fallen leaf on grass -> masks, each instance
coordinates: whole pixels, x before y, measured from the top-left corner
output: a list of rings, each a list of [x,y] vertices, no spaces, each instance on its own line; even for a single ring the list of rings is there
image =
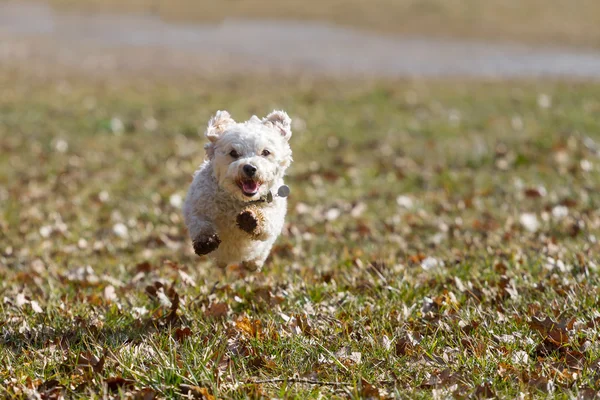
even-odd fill
[[[539,375],[535,373],[531,375],[525,373],[522,377],[522,380],[530,387],[541,391],[545,393],[551,393],[554,389],[554,383],[546,377]]]
[[[560,345],[552,341],[547,337],[543,341],[538,344],[534,350],[534,355],[539,358],[540,357],[544,358],[550,356],[561,349]]]
[[[306,335],[310,335],[313,330],[310,322],[306,314],[295,314],[291,320],[290,323],[293,328],[300,333],[300,332]]]
[[[380,392],[378,388],[363,379],[361,379],[361,389],[360,394],[361,398],[370,399],[379,399],[382,397]]]
[[[38,302],[34,300],[30,300],[25,294],[21,292],[21,293],[17,294],[16,299],[16,305],[21,308],[25,306],[26,304],[30,304],[30,305],[32,309],[35,313],[43,313],[43,309],[40,306]]]
[[[412,255],[409,257],[409,261],[413,264],[419,264],[424,260],[427,258],[424,254],[418,253],[420,254]]]
[[[180,270],[177,270],[180,277],[183,283],[189,286],[196,287],[196,284],[193,278],[183,270],[179,269]]]
[[[173,291],[171,300],[171,304],[170,311],[166,318],[166,320],[170,323],[174,323],[177,318],[177,311],[179,307],[180,303],[180,299],[178,293],[177,293]]]
[[[105,380],[105,384],[107,385],[108,390],[112,392],[116,392],[120,389],[129,389],[134,387],[134,381],[130,380],[120,377],[112,377]]]
[[[346,367],[350,367],[353,364],[361,364],[362,360],[362,353],[358,352],[353,352],[349,346],[345,346],[336,351],[335,355]]]
[[[450,385],[456,383],[460,379],[460,375],[456,373],[452,373],[450,369],[446,368],[439,372],[430,375],[429,380],[421,385],[422,388],[432,388]]]
[[[174,288],[175,282],[168,289],[160,282],[155,282],[154,284],[146,287],[145,290],[149,297],[153,300],[158,299],[162,307],[169,308],[169,312],[165,318],[166,323],[174,323],[178,318],[177,313],[180,303],[179,295]],[[160,309],[154,315],[160,318],[163,314],[164,315]]]
[[[507,363],[502,362],[498,363],[498,368],[497,372],[500,377],[505,378],[509,378],[513,377],[517,374],[517,370],[514,365]]]
[[[535,330],[554,344],[559,345],[567,344],[569,340],[568,330],[571,330],[576,320],[573,317],[571,320],[559,322],[552,321],[548,316],[543,320],[539,319],[534,316],[529,324],[531,328]]]
[[[247,317],[244,316],[239,318],[235,323],[236,328],[240,331],[246,336],[258,339],[262,339],[264,335],[263,334],[262,325],[261,321],[257,319],[251,320]]]
[[[281,303],[285,300],[280,296],[274,296],[270,288],[268,287],[260,287],[253,290],[251,294],[254,300],[256,300],[260,303],[273,306]]]
[[[248,358],[248,366],[249,366],[251,370],[258,370],[263,368],[274,369],[276,366],[272,360],[268,360],[264,358],[261,354],[256,356]],[[256,352],[253,348],[252,352]]]
[[[583,370],[586,357],[584,353],[578,351],[565,349],[564,353],[564,357],[562,357],[562,361],[571,369],[579,370]]]
[[[43,309],[40,307],[38,302],[36,301],[31,301],[30,303],[32,310],[36,313],[43,313]]]
[[[211,303],[208,307],[205,312],[204,311],[205,316],[213,318],[221,318],[226,316],[229,309],[228,304],[224,302],[220,302],[222,303]]]
[[[182,342],[185,338],[190,337],[192,333],[190,328],[188,327],[184,327],[186,328],[177,328],[174,333],[174,337],[178,342]]]
[[[210,394],[207,388],[185,384],[181,384],[179,388],[182,394],[188,397],[188,398],[204,400],[213,400],[216,398]]]
[[[90,370],[96,373],[100,373],[103,371],[105,360],[105,354],[100,358],[98,358],[93,354],[89,352],[85,352],[80,354],[77,360],[77,368],[83,370]]]
[[[171,308],[173,304],[171,300],[164,291],[163,288],[159,288],[156,292],[156,296],[158,299],[161,305],[162,306],[166,308]]]
[[[461,327],[461,331],[466,335],[472,335],[475,330],[479,327],[480,323],[477,321],[471,321],[471,322]]]
[[[117,300],[117,297],[116,292],[114,286],[110,285],[109,285],[104,288],[104,298],[108,301],[112,301],[110,302]]]
[[[396,340],[395,349],[395,354],[398,356],[408,356],[412,355],[415,351],[415,348],[409,339],[404,338],[400,338]]]
[[[536,232],[540,227],[540,223],[535,213],[524,213],[520,215],[519,220],[521,224],[527,231],[532,232]]]
[[[55,379],[50,380],[46,381],[41,384],[37,387],[37,390],[42,399],[53,400],[57,400],[63,398],[64,392],[65,387],[60,385],[59,381]]]
[[[491,384],[488,382],[484,383],[486,384],[479,385],[476,389],[474,393],[474,397],[477,399],[487,399],[496,398],[496,395],[492,388]]]
[[[152,266],[148,261],[146,261],[136,265],[135,270],[136,273],[141,273],[139,272],[147,273],[151,271],[153,267]]]
[[[235,397],[254,399],[259,399],[268,398],[268,397],[264,390],[262,384],[248,384],[239,387],[234,393],[239,395]],[[210,399],[205,399],[208,400]]]
[[[151,299],[156,299],[157,297],[157,291],[164,286],[161,282],[154,282],[153,285],[148,285],[145,289],[146,292]]]
[[[131,398],[133,400],[154,400],[157,396],[157,392],[150,388],[144,388],[140,390],[136,392],[135,392]]]
[[[526,365],[529,361],[529,356],[525,351],[521,350],[517,351],[512,354],[512,362],[517,365],[522,364],[522,365]]]
[[[596,398],[597,398],[598,392],[592,388],[588,387],[589,388],[585,388],[579,389],[578,394],[579,395],[575,398],[578,400],[592,400]]]
[[[538,198],[542,197],[546,195],[546,190],[543,188],[526,188],[524,191],[525,196],[529,198]]]
[[[474,340],[467,338],[462,338],[461,343],[464,348],[468,353],[477,355],[479,357],[483,356],[487,350],[487,344],[483,341],[478,340]]]

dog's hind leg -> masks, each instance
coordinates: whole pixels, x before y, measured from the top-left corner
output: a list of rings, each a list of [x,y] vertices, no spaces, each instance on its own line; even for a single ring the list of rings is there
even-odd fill
[[[246,271],[251,272],[260,272],[264,263],[256,260],[251,260],[253,261],[243,261],[241,264],[242,268]]]

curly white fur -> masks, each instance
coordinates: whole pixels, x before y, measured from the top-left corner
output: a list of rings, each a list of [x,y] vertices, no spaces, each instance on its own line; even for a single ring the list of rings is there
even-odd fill
[[[291,120],[284,111],[274,111],[261,120],[255,116],[243,123],[236,123],[226,111],[218,111],[209,122],[205,135],[210,141],[205,147],[208,159],[202,164],[195,174],[183,207],[184,218],[191,238],[194,243],[216,235],[221,242],[211,254],[221,268],[234,263],[243,263],[256,268],[261,268],[283,227],[287,204],[287,199],[275,196],[271,203],[259,201],[270,192],[276,194],[278,188],[284,184],[283,179],[286,170],[292,160],[292,153],[288,142],[291,136]],[[242,230],[236,223],[237,216],[250,205],[260,210],[264,218],[260,236],[253,236]],[[259,185],[255,193],[245,192],[243,182],[251,180],[251,185]],[[250,179],[243,168],[249,165],[257,170]]]

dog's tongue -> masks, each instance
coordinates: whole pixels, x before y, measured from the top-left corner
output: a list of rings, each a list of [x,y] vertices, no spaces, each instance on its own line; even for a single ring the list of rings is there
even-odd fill
[[[243,191],[247,193],[254,193],[258,191],[259,186],[257,182],[250,180],[246,181],[243,181],[242,184]]]

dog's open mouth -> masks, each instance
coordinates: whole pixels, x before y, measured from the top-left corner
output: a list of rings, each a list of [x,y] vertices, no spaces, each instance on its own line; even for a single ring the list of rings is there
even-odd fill
[[[251,197],[257,194],[259,190],[261,185],[260,183],[250,179],[246,179],[239,182],[239,186],[241,187],[242,191],[245,196]]]

